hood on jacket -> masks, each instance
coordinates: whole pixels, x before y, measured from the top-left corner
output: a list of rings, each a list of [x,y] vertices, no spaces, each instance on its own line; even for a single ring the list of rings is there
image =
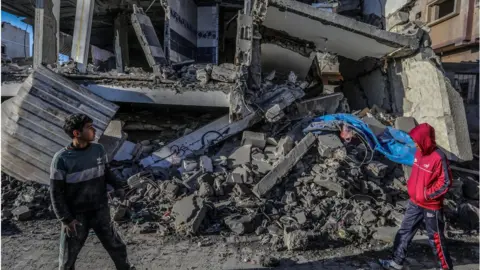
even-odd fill
[[[435,132],[434,128],[427,123],[423,123],[413,128],[409,133],[409,134],[415,143],[419,146],[421,151],[422,151],[422,155],[428,155],[434,151],[436,149]]]

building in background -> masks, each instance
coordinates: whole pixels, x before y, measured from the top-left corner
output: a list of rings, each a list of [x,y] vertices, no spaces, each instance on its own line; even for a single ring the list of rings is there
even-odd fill
[[[6,57],[7,59],[22,58],[30,57],[30,37],[29,33],[25,30],[17,27],[7,22],[2,22],[1,38],[1,44],[2,58]]]

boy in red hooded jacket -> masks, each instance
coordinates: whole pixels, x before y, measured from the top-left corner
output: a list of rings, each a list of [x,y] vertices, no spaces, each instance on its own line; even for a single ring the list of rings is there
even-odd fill
[[[423,123],[413,129],[409,133],[415,143],[417,148],[410,178],[407,183],[408,191],[410,198],[401,226],[396,235],[394,243],[393,260],[380,260],[380,264],[386,269],[401,269],[406,256],[408,247],[420,225],[424,223],[428,233],[429,241],[432,246],[434,252],[440,263],[442,269],[453,269],[452,262],[446,246],[446,240],[443,232],[445,226],[442,209],[444,196],[452,185],[452,177],[448,162],[443,152],[437,148],[435,140],[435,129],[426,123]]]

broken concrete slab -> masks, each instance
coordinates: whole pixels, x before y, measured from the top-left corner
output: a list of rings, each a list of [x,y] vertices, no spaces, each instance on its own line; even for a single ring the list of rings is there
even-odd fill
[[[335,152],[335,151],[344,149],[345,147],[341,141],[339,137],[334,134],[323,134],[317,136],[318,144],[318,151],[321,156],[327,158],[332,158]]]
[[[312,133],[308,133],[285,157],[282,161],[279,162],[275,168],[271,171],[258,183],[254,186],[252,190],[256,196],[260,197],[264,197],[274,186],[278,184],[288,171],[293,168],[298,161],[303,157],[314,143],[315,141],[315,137]]]
[[[242,137],[241,144],[244,145],[252,145],[252,147],[256,147],[262,149],[265,147],[267,140],[265,133],[254,132],[250,131],[244,131]]]
[[[1,107],[2,113],[2,171],[7,173],[22,181],[34,181],[49,185],[50,164],[54,154],[71,142],[71,138],[63,131],[64,118],[73,113],[83,113],[91,117],[96,131],[96,141],[100,138],[111,119],[118,109],[117,105],[104,100],[85,89],[40,65],[24,82],[21,89],[15,97],[3,102]]]
[[[231,172],[228,178],[228,181],[232,183],[242,183],[251,184],[252,180],[250,178],[249,173],[247,169],[241,167],[237,167]]]
[[[284,233],[284,244],[287,248],[289,250],[300,250],[304,249],[308,246],[308,242],[309,238],[308,237],[308,233],[305,231],[299,230],[295,230],[293,231]]]
[[[367,116],[362,118],[362,121],[367,124],[372,131],[375,135],[375,136],[379,136],[383,134],[386,128],[386,126],[384,125],[374,117]]]
[[[203,172],[213,172],[213,168],[212,159],[211,161],[210,157],[204,155],[200,157],[200,168],[201,168]]]
[[[113,160],[117,152],[122,146],[123,142],[128,138],[126,133],[122,131],[123,122],[118,120],[112,120],[108,125],[104,132],[98,141],[98,143],[102,144],[107,152],[108,160]]]
[[[198,230],[202,222],[205,217],[207,210],[202,200],[193,195],[190,195],[180,200],[175,203],[172,209],[172,213],[175,217],[175,228],[177,232],[184,232],[187,234],[195,234]]]
[[[386,174],[388,169],[388,166],[387,165],[377,161],[371,161],[370,163],[365,166],[365,170],[368,176],[379,179],[383,178]]]
[[[394,126],[395,128],[403,131],[409,133],[417,124],[415,118],[411,117],[397,117],[395,120]]]
[[[29,219],[30,219],[31,215],[32,215],[30,209],[26,206],[22,206],[15,208],[12,212],[13,215],[17,220],[21,221],[25,221]]]
[[[231,123],[230,123],[228,114],[174,141],[157,151],[153,153],[153,155],[140,161],[140,164],[145,167],[153,166],[168,167],[172,164],[178,164],[186,157],[192,153],[192,150],[197,150],[205,149],[212,142],[219,142],[247,128],[254,123],[256,123],[259,119],[255,113],[252,113],[241,120]],[[184,146],[188,147],[188,150],[178,152],[174,152],[171,147],[175,145],[181,149]]]
[[[336,113],[341,101],[344,97],[343,93],[335,93],[327,95],[312,98],[307,100],[303,100],[297,103],[296,104],[300,114],[305,115],[312,114],[316,116],[324,113],[327,114],[331,114]]]
[[[416,119],[418,123],[429,123],[435,130],[437,145],[446,151],[447,159],[465,161],[473,159],[463,99],[458,92],[452,86],[450,81],[444,74],[442,69],[435,64],[439,62],[439,60],[431,48],[424,48],[417,54],[407,58],[397,60],[389,65],[389,78],[392,96],[394,113],[402,113],[407,117],[412,117]]]
[[[385,31],[378,28],[338,14],[328,12],[297,1],[289,0],[273,0],[268,2],[268,7],[263,26],[279,31],[281,31],[292,37],[313,42],[317,49],[330,52],[355,60],[359,60],[365,57],[381,58],[382,57],[400,50],[404,48],[408,51],[415,51],[419,45],[419,40],[414,37],[410,37]],[[361,44],[352,51],[351,44]],[[307,26],[299,28],[298,25]],[[295,24],[291,23],[294,20]]]
[[[327,196],[331,197],[333,196],[337,196],[344,197],[345,195],[345,190],[342,186],[342,185],[336,182],[335,182],[330,178],[326,178],[321,175],[317,175],[314,179],[314,183],[324,188],[328,189],[331,193],[327,193]]]
[[[292,149],[294,146],[294,141],[292,137],[287,135],[288,136],[283,136],[278,143],[276,147],[275,155],[279,157],[287,155]]]
[[[247,145],[242,146],[238,148],[229,156],[227,161],[230,168],[234,168],[251,162],[251,151],[252,145]]]
[[[230,230],[238,235],[241,235],[246,233],[250,233],[254,231],[256,226],[255,225],[256,221],[254,215],[235,215],[227,217],[224,221],[225,223],[230,229]]]
[[[154,72],[160,72],[160,67],[166,65],[167,61],[161,43],[160,43],[154,28],[150,19],[144,12],[143,9],[134,4],[133,7],[133,12],[131,16],[131,22],[149,65],[153,68]]]
[[[215,195],[215,192],[212,186],[207,182],[201,182],[200,185],[198,192],[198,195],[201,197],[210,197]]]
[[[225,63],[218,65],[214,65],[211,72],[211,79],[214,80],[224,82],[228,82],[232,83],[236,81],[238,74],[235,65],[230,63]]]

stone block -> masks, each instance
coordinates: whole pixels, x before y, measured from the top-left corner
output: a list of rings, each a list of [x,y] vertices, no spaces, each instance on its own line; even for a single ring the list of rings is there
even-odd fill
[[[236,149],[228,158],[228,163],[229,167],[234,168],[251,162],[251,151],[252,145],[245,145]]]
[[[376,136],[382,135],[383,134],[386,127],[385,125],[384,125],[378,120],[374,117],[371,117],[367,116],[362,118],[362,121],[367,124],[372,131]]]
[[[175,198],[177,195],[179,190],[179,186],[176,183],[170,182],[168,183],[167,183],[163,191],[167,196],[171,198]]]
[[[230,230],[238,235],[241,235],[246,233],[250,233],[254,231],[256,226],[256,219],[254,215],[234,215],[228,217],[224,219],[225,224],[230,228]]]
[[[236,167],[229,176],[228,179],[229,182],[234,183],[246,183],[250,182],[248,178],[249,178],[249,174],[247,170],[246,169],[241,167]]]
[[[341,197],[345,196],[345,190],[342,186],[342,185],[338,183],[333,181],[329,178],[325,178],[320,175],[317,175],[314,180],[314,183],[324,188],[328,189],[332,193],[328,193],[327,196],[341,196]]]
[[[345,148],[339,137],[333,134],[325,134],[317,136],[318,144],[318,151],[321,156],[326,158],[330,158],[333,157],[334,153],[337,149],[343,149]]]
[[[198,195],[201,197],[210,197],[215,195],[214,189],[213,188],[210,184],[206,182],[202,182],[200,185],[198,192]]]
[[[295,165],[307,152],[313,144],[315,140],[315,136],[309,132],[285,157],[282,161],[279,162],[273,170],[269,172],[266,176],[261,179],[261,181],[254,186],[252,191],[254,192],[256,196],[261,197],[265,196],[274,186],[281,182],[282,179]]]
[[[308,245],[308,239],[309,241],[308,235],[306,231],[298,230],[293,230],[295,231],[288,232],[284,234],[284,244],[287,248],[289,250],[300,250],[305,249]]]
[[[203,171],[204,172],[213,172],[213,167],[212,160],[207,156],[201,156],[200,159],[200,167]]]
[[[30,209],[26,206],[22,206],[15,208],[12,212],[13,215],[17,220],[21,221],[25,221],[29,219],[30,219],[31,215],[32,215]]]
[[[193,160],[183,160],[182,163],[182,167],[185,172],[190,172],[194,170],[198,167],[198,165],[197,161]]]
[[[362,217],[361,218],[364,225],[371,224],[373,224],[377,219],[376,215],[375,215],[371,209],[367,209],[362,213]]]
[[[172,213],[175,218],[175,228],[177,232],[184,232],[188,234],[195,234],[198,230],[202,222],[205,217],[207,210],[202,200],[193,195],[190,195],[180,200],[175,203],[172,209]]]
[[[409,133],[417,124],[415,118],[411,117],[397,117],[394,124],[395,128],[403,131],[407,133]]]
[[[304,211],[298,213],[297,212],[294,216],[297,221],[300,225],[302,225],[306,223],[307,219],[306,215]]]
[[[293,148],[295,144],[293,138],[289,136],[285,136],[281,138],[276,147],[276,151],[275,152],[276,156],[284,156],[290,152]]]
[[[379,179],[385,177],[388,167],[388,166],[380,162],[376,161],[371,161],[370,163],[365,166],[365,171],[368,176]]]
[[[261,133],[248,131],[244,131],[243,134],[241,142],[242,145],[251,145],[258,148],[262,149],[265,147],[267,140],[265,133]]]
[[[395,12],[390,14],[387,18],[387,29],[391,29],[392,27],[405,24],[409,22],[409,13],[407,12],[401,11],[399,10]]]
[[[236,81],[238,75],[235,69],[235,65],[230,63],[224,63],[222,64],[213,66],[211,74],[211,79],[218,81],[225,82],[235,82],[235,79]]]

